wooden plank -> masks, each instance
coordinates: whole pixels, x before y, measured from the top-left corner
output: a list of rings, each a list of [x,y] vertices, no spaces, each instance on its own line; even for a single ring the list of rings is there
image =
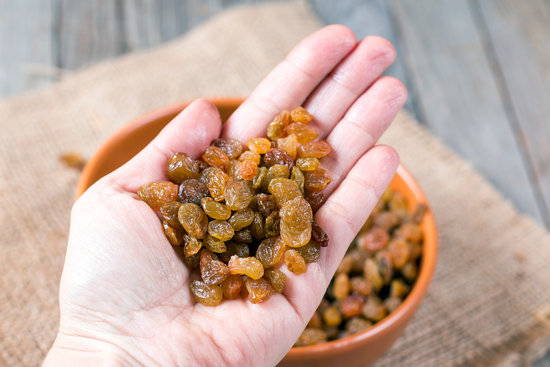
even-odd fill
[[[400,39],[398,37],[391,14],[391,10],[387,1],[381,0],[350,0],[343,2],[337,1],[315,0],[310,0],[311,5],[325,24],[343,24],[351,28],[356,34],[359,39],[369,35],[376,35],[381,36],[389,40],[396,48],[398,55],[394,65],[385,73],[396,77],[405,83],[409,91],[409,98],[405,107],[416,116],[419,120],[423,120],[416,107],[416,97],[402,58]]]
[[[111,1],[91,0],[85,1],[63,0],[57,0],[58,19],[55,31],[58,36],[57,64],[60,68],[69,69],[75,69],[108,58],[125,53],[128,49],[122,15],[122,2],[118,0]]]
[[[52,82],[57,76],[56,70],[53,66],[54,62],[52,50],[52,35],[51,31],[53,7],[50,0],[28,0],[24,1],[0,0],[0,97],[6,97],[26,90],[43,86]]]
[[[506,0],[484,0],[472,3],[474,12],[479,13],[482,27],[487,33],[488,49],[494,57],[494,67],[504,82],[503,88],[509,108],[509,113],[514,121],[518,140],[525,152],[526,157],[533,169],[533,175],[540,194],[539,199],[544,204],[542,208],[547,220],[546,224],[550,227],[550,84],[550,49],[548,45],[550,34],[550,2],[541,0],[522,1]]]
[[[494,185],[522,211],[542,222],[543,218],[529,175],[505,108],[496,79],[483,48],[483,43],[467,2],[449,0],[429,1],[403,0],[391,2],[393,14],[400,29],[400,43],[417,95],[426,123],[432,131],[461,155],[472,162]]]

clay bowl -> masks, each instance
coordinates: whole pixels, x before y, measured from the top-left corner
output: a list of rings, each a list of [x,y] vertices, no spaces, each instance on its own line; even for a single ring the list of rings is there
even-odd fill
[[[418,278],[411,292],[400,306],[383,320],[363,332],[338,340],[312,346],[292,348],[282,361],[280,366],[366,366],[382,356],[402,333],[413,314],[421,302],[426,292],[435,268],[437,251],[437,235],[435,221],[429,209],[421,224],[425,240],[423,248],[423,254]],[[178,113],[185,107],[187,102],[163,108],[139,117],[122,128],[104,143],[86,165],[78,183],[77,195],[81,194],[97,180],[123,164],[138,152]],[[390,186],[405,195],[411,208],[419,203],[428,204],[425,196],[416,181],[404,167],[400,166]],[[233,98],[211,99],[219,110],[223,121],[241,104],[242,99]]]

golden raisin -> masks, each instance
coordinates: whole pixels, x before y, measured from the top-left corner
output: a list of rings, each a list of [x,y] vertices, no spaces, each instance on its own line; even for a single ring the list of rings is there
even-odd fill
[[[296,249],[304,259],[307,263],[311,263],[316,262],[319,260],[320,256],[320,250],[321,246],[316,242],[312,240],[309,243],[304,246],[297,248]]]
[[[307,327],[302,333],[296,342],[294,346],[308,346],[318,344],[327,341],[327,335],[325,331],[321,329],[317,328],[311,328]]]
[[[272,194],[276,201],[279,207],[282,207],[284,203],[297,197],[301,197],[301,192],[296,182],[290,179],[286,178],[275,178],[270,181],[268,188],[268,191]]]
[[[241,274],[246,276],[252,279],[260,279],[264,274],[264,269],[261,262],[257,258],[253,257],[245,257],[243,258],[235,255],[230,258],[228,265],[231,274]]]
[[[264,154],[268,152],[270,150],[271,146],[271,141],[265,138],[252,138],[248,140],[247,145],[250,151],[251,151],[258,154]]]
[[[178,211],[181,203],[176,201],[172,201],[165,204],[160,207],[159,212],[160,217],[170,226],[176,229],[182,229],[181,225],[178,219]]]
[[[250,151],[246,151],[242,153],[239,158],[239,161],[243,161],[246,160],[254,162],[257,165],[261,164],[260,163],[261,158],[260,154]]]
[[[253,198],[253,194],[250,188],[246,182],[241,180],[230,180],[227,184],[225,188],[225,197],[226,205],[232,210],[239,210],[247,208]]]
[[[346,330],[350,335],[355,334],[360,332],[366,329],[372,325],[372,323],[360,317],[352,317],[346,324]]]
[[[256,279],[246,278],[245,283],[246,288],[248,292],[248,299],[253,303],[260,303],[265,301],[275,292],[269,281],[263,278]]]
[[[293,165],[293,160],[291,156],[285,151],[277,148],[271,148],[263,157],[263,162],[266,167],[270,167],[276,164],[286,165],[290,170]]]
[[[215,253],[223,253],[227,251],[227,247],[224,241],[220,240],[221,239],[216,238],[209,234],[207,234],[207,235],[203,242],[204,246],[209,250]]]
[[[300,143],[298,140],[297,136],[295,134],[291,134],[286,137],[277,139],[277,148],[282,150],[286,152],[294,159],[296,158],[297,152],[298,147]]]
[[[241,154],[243,150],[242,144],[239,140],[228,138],[217,138],[211,144],[219,148],[227,155],[229,159],[234,159],[238,158]]]
[[[189,234],[184,234],[183,238],[184,246],[184,253],[185,257],[189,257],[194,255],[197,254],[202,247],[202,242],[200,241],[194,237],[187,235]]]
[[[191,203],[185,203],[180,206],[178,213],[178,218],[181,224],[187,233],[195,238],[202,239],[206,233],[208,224],[208,220],[202,209],[198,205]]]
[[[200,166],[197,161],[190,157],[184,153],[176,153],[168,160],[167,167],[167,177],[173,182],[179,184],[187,179],[194,178],[198,178],[200,175]]]
[[[282,261],[286,248],[286,247],[282,242],[279,237],[271,237],[262,241],[258,247],[256,253],[256,257],[262,264],[266,268],[272,267],[278,265]]]
[[[201,205],[204,212],[210,217],[214,219],[221,220],[228,220],[231,215],[231,210],[225,205],[215,201],[210,197],[206,197],[201,199]]]
[[[156,211],[160,209],[160,207],[170,202],[176,201],[177,198],[178,186],[171,182],[167,181],[160,181],[147,184],[140,187],[137,193],[139,198],[150,206],[154,210]]]
[[[207,306],[215,306],[221,303],[223,296],[222,290],[220,286],[211,284],[207,284],[202,281],[196,280],[191,282],[190,288],[195,300],[198,302]]]
[[[212,198],[216,201],[222,201],[225,196],[225,190],[229,176],[218,167],[209,167],[202,171],[200,179],[207,187]]]
[[[333,282],[332,289],[332,293],[335,299],[342,299],[348,296],[351,287],[348,275],[344,273],[339,273],[336,277]]]
[[[315,128],[303,123],[299,122],[294,122],[289,125],[285,128],[285,132],[289,135],[295,135],[297,140],[300,144],[304,144],[308,143],[312,141],[318,137],[318,133]]]
[[[207,284],[219,284],[223,282],[229,275],[229,271],[228,267],[224,263],[220,261],[212,254],[206,250],[202,250],[200,256],[200,262],[199,262],[201,278]]]
[[[377,251],[383,248],[387,244],[389,240],[389,236],[388,232],[379,227],[375,227],[363,234],[358,237],[357,242],[358,247],[368,251]]]
[[[304,193],[305,183],[305,177],[301,170],[297,167],[296,166],[292,168],[292,169],[290,178],[297,184],[302,194]]]
[[[221,149],[215,146],[208,146],[202,156],[203,161],[205,161],[208,165],[218,167],[222,169],[225,169],[229,163],[229,158],[225,152]]]
[[[298,158],[296,161],[296,166],[300,168],[303,171],[312,171],[316,170],[319,166],[320,162],[318,158]]]
[[[305,190],[309,192],[313,192],[322,191],[325,187],[329,185],[331,181],[331,178],[327,171],[321,168],[316,169],[318,170],[312,171],[308,171],[304,172],[305,181],[304,186]]]
[[[265,276],[270,282],[274,290],[278,293],[282,293],[284,289],[286,282],[286,276],[283,272],[278,269],[277,269],[270,268],[265,270]]]
[[[182,245],[183,241],[183,239],[182,234],[180,229],[176,229],[170,226],[167,222],[163,220],[162,222],[163,230],[165,234],[165,235],[169,241],[173,246],[178,246]]]
[[[230,275],[221,283],[221,287],[223,292],[223,299],[235,299],[240,297],[242,287],[244,282],[240,275]]]
[[[312,115],[304,108],[300,106],[299,106],[290,111],[290,116],[292,121],[295,122],[308,123],[312,121]]]
[[[352,294],[340,300],[339,305],[339,309],[342,314],[345,318],[349,318],[361,315],[364,302],[364,298],[357,294]]]
[[[293,247],[300,247],[305,245],[310,241],[311,237],[313,214],[309,204],[303,197],[299,196],[291,200],[286,201],[280,209],[280,215],[281,219],[280,224],[280,232],[282,241],[288,246]]]
[[[287,249],[284,254],[284,261],[288,269],[292,272],[296,274],[301,274],[307,271],[307,265],[304,259],[299,252],[294,249]]]
[[[331,153],[332,149],[328,143],[324,141],[311,141],[307,143],[302,145],[298,149],[298,158],[321,158],[326,156]]]
[[[342,319],[342,316],[340,312],[336,307],[332,306],[326,309],[323,313],[323,319],[325,323],[329,326],[337,326],[341,323]]]
[[[388,245],[388,250],[391,257],[391,261],[394,267],[400,269],[409,261],[411,246],[403,239],[398,238],[391,241]]]

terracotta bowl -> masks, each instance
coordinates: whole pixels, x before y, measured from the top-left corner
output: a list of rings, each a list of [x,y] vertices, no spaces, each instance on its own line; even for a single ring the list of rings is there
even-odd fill
[[[338,340],[312,346],[292,348],[280,364],[282,366],[366,366],[382,356],[403,332],[405,327],[422,300],[426,292],[435,268],[437,251],[437,234],[435,222],[431,210],[428,211],[421,224],[424,237],[423,254],[418,278],[411,292],[400,306],[383,320],[363,332]],[[123,164],[138,152],[177,114],[189,103],[182,103],[154,111],[138,118],[122,128],[105,142],[87,164],[78,182],[77,195],[81,194],[97,180]],[[404,167],[400,166],[389,187],[405,195],[411,208],[420,203],[428,204],[425,196],[416,181]],[[238,106],[243,100],[236,98],[211,99],[217,107],[224,121]]]

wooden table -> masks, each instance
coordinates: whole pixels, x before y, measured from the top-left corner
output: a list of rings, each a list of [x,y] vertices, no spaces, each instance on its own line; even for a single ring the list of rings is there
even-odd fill
[[[543,0],[403,0],[399,1],[369,0],[310,0],[311,5],[325,23],[342,23],[351,27],[360,37],[370,34],[382,35],[395,43],[399,53],[398,60],[389,73],[398,76],[407,84],[411,97],[406,107],[437,136],[468,160],[523,212],[550,228],[550,46],[550,2]],[[248,0],[160,0],[0,0],[0,96],[8,96],[48,84],[60,78],[68,71],[138,49],[150,47],[176,37],[218,12],[237,3],[253,2]]]

